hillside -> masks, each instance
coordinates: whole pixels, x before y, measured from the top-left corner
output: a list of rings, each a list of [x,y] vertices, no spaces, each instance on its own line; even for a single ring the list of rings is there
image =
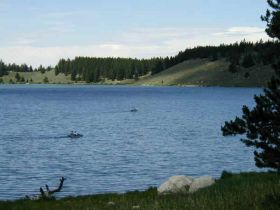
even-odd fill
[[[44,83],[44,78],[47,77],[49,82],[49,83],[62,84],[73,83],[73,81],[71,81],[70,75],[66,76],[63,74],[61,74],[55,75],[55,71],[53,70],[49,70],[51,71],[47,71],[44,73],[42,73],[38,71],[30,72],[18,72],[19,76],[24,78],[25,83],[33,83],[37,84]],[[3,81],[3,83],[10,83],[10,79],[11,80],[14,82],[16,82],[15,75],[16,77],[16,72],[9,72],[9,74],[2,77]]]
[[[267,82],[270,79],[274,72],[270,66],[256,65],[250,68],[244,68],[240,67],[237,73],[231,73],[228,69],[229,63],[223,59],[211,62],[207,59],[196,59],[183,62],[172,67],[157,74],[142,78],[132,84],[139,85],[176,85],[189,86],[193,85],[198,86],[224,86],[241,87],[252,86],[261,87],[266,86]],[[245,77],[246,72],[248,77]]]
[[[239,67],[237,73],[232,73],[228,71],[229,62],[224,59],[213,61],[209,61],[209,59],[191,59],[193,60],[188,60],[176,65],[161,72],[153,75],[148,74],[139,78],[136,82],[134,79],[118,80],[105,80],[94,84],[112,84],[133,85],[156,86],[164,85],[165,86],[173,85],[184,86],[214,86],[237,87],[264,87],[274,73],[273,69],[268,65],[258,65],[248,68]],[[74,83],[71,79],[70,75],[66,76],[62,73],[55,75],[55,71],[51,70],[44,73],[38,72],[19,72],[20,77],[24,78],[24,83],[33,83],[37,84],[44,83],[44,77],[48,78],[49,83],[60,84],[67,84]],[[9,72],[9,74],[2,77],[4,83],[10,83],[10,80],[15,81],[16,72]],[[246,73],[248,77],[245,77]],[[81,83],[85,83],[82,80]]]

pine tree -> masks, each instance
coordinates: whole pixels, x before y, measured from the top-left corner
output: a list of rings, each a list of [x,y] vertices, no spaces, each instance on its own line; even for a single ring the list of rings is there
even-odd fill
[[[43,80],[44,83],[49,83],[48,77],[45,77]]]
[[[236,117],[236,119],[225,123],[222,130],[224,136],[231,135],[246,135],[246,137],[240,140],[248,146],[256,147],[256,149],[254,153],[256,166],[277,169],[280,173],[280,60],[278,57],[278,63],[274,65],[276,76],[272,78],[268,84],[268,88],[264,89],[264,95],[255,96],[255,100],[256,104],[254,108],[250,110],[247,106],[243,106],[243,113],[242,117]],[[274,0],[268,0],[268,4],[274,11],[268,11],[265,17],[262,16],[262,20],[267,21],[267,34],[271,37],[280,39],[280,0],[272,1]]]
[[[242,66],[246,68],[250,68],[251,67],[255,64],[253,58],[251,54],[247,54],[249,55],[245,55],[242,63]]]
[[[267,10],[266,15],[262,16],[261,17],[262,20],[266,22],[267,22],[267,27],[266,31],[267,33],[270,37],[280,39],[280,20],[279,22],[280,16],[280,1],[278,0],[267,0],[268,3],[271,8],[271,10]]]
[[[19,73],[16,73],[15,78],[17,82],[19,82],[21,77],[20,77]]]

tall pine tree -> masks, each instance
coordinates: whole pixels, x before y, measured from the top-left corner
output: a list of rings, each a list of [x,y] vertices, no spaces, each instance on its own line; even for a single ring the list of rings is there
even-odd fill
[[[236,119],[225,123],[225,124],[222,128],[223,136],[231,135],[246,134],[246,138],[240,139],[248,146],[252,146],[256,148],[254,153],[255,157],[256,166],[277,169],[280,173],[280,60],[278,57],[278,63],[274,65],[276,76],[272,78],[268,84],[268,88],[264,89],[264,95],[255,96],[256,106],[251,110],[246,106],[243,107],[243,113],[242,117],[236,117]],[[262,20],[267,22],[267,27],[266,32],[270,37],[280,39],[280,0],[268,0],[268,3],[272,10],[267,10],[266,16],[262,16]]]

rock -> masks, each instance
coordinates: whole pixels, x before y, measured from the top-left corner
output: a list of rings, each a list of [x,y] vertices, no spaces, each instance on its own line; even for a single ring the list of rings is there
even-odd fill
[[[134,205],[136,206],[132,206],[132,209],[140,209],[140,206],[138,205]]]
[[[115,202],[111,201],[110,201],[106,204],[110,206],[116,205],[115,204]]]
[[[213,185],[215,182],[215,180],[210,176],[204,176],[200,177],[196,179],[194,179],[190,186],[189,191],[191,193],[195,192],[200,189],[203,188]]]
[[[191,184],[193,180],[191,177],[183,176],[172,176],[157,189],[159,195],[160,194],[178,193],[187,193]]]

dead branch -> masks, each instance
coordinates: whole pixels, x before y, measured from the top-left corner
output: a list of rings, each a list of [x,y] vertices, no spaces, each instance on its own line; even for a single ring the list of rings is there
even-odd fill
[[[54,198],[53,194],[57,192],[60,192],[62,190],[63,184],[65,180],[65,179],[63,176],[60,180],[60,184],[59,184],[58,188],[54,189],[55,190],[50,190],[48,185],[45,185],[46,189],[46,193],[43,189],[44,188],[40,188],[40,194],[39,196],[31,197],[27,195],[26,198],[31,200],[46,199],[52,199]]]

